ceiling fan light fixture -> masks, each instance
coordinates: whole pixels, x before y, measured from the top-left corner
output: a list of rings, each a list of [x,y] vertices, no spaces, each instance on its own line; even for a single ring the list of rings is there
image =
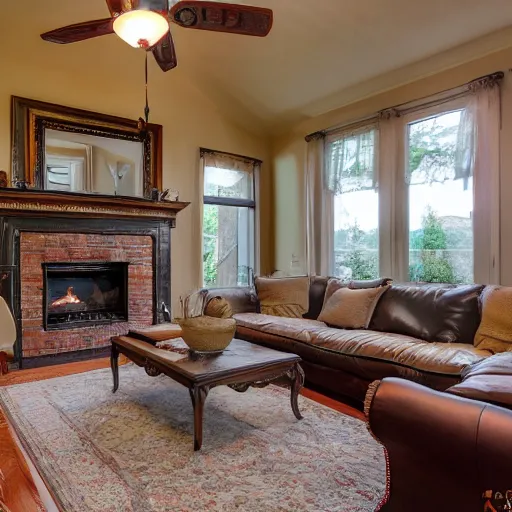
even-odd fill
[[[134,10],[122,14],[114,19],[113,28],[116,34],[123,40],[134,48],[142,48],[147,49],[152,47],[160,41],[169,30],[169,22],[165,17],[155,12],[146,10]]]

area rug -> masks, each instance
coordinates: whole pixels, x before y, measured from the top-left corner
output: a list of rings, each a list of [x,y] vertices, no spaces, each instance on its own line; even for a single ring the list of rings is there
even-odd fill
[[[299,403],[304,420],[296,420],[290,407],[288,390],[275,386],[238,393],[226,387],[213,388],[205,402],[203,446],[201,452],[193,452],[193,414],[188,390],[165,376],[150,378],[137,366],[130,364],[120,368],[120,389],[115,395],[111,393],[112,379],[108,369],[13,386],[0,389],[0,403],[61,509],[67,512],[164,512],[241,511],[246,512],[303,511],[374,511],[385,491],[385,461],[382,448],[369,434],[364,423],[300,396]]]

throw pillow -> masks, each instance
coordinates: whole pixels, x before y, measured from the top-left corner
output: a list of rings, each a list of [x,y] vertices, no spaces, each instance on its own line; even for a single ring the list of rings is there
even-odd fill
[[[214,297],[208,301],[204,314],[211,317],[218,318],[232,318],[233,312],[230,303],[225,299],[219,296],[220,297]]]
[[[333,293],[324,306],[318,320],[322,321],[333,326],[348,329],[367,329],[378,301],[383,294],[390,286],[378,287],[380,288],[362,289],[340,288]]]
[[[276,316],[295,318],[301,318],[303,314],[307,312],[309,307],[309,277],[284,278],[267,278],[259,277],[255,279],[255,286],[260,304],[261,313]]]
[[[481,322],[475,336],[474,344],[479,349],[488,350],[495,353],[512,351],[512,287],[492,286],[487,286],[482,293],[481,297],[482,311],[482,317]]]
[[[392,279],[388,278],[380,278],[372,280],[344,281],[340,279],[336,278],[330,278],[327,284],[324,297],[324,305],[325,305],[334,292],[342,288],[361,289],[377,288],[389,285],[392,283]]]

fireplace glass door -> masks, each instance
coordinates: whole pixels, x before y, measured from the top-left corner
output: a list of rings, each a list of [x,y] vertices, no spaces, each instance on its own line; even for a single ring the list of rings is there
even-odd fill
[[[43,263],[43,281],[44,285],[43,302],[44,326],[45,330],[70,329],[119,322],[126,322],[128,318],[128,263],[123,262],[107,263],[79,263]]]

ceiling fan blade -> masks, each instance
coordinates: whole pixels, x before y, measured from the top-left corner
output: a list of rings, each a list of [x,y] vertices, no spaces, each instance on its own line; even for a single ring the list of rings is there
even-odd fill
[[[170,11],[170,20],[183,27],[262,37],[267,36],[273,26],[273,11],[269,9],[242,5],[205,1],[193,1],[183,0],[172,7]]]
[[[110,18],[100,20],[90,21],[69,26],[47,32],[41,35],[41,38],[46,41],[61,44],[67,44],[113,33],[113,19]]]
[[[174,43],[172,37],[170,32],[165,36],[153,47],[152,51],[155,58],[158,64],[163,71],[166,72],[176,67],[177,65],[177,60]]]

